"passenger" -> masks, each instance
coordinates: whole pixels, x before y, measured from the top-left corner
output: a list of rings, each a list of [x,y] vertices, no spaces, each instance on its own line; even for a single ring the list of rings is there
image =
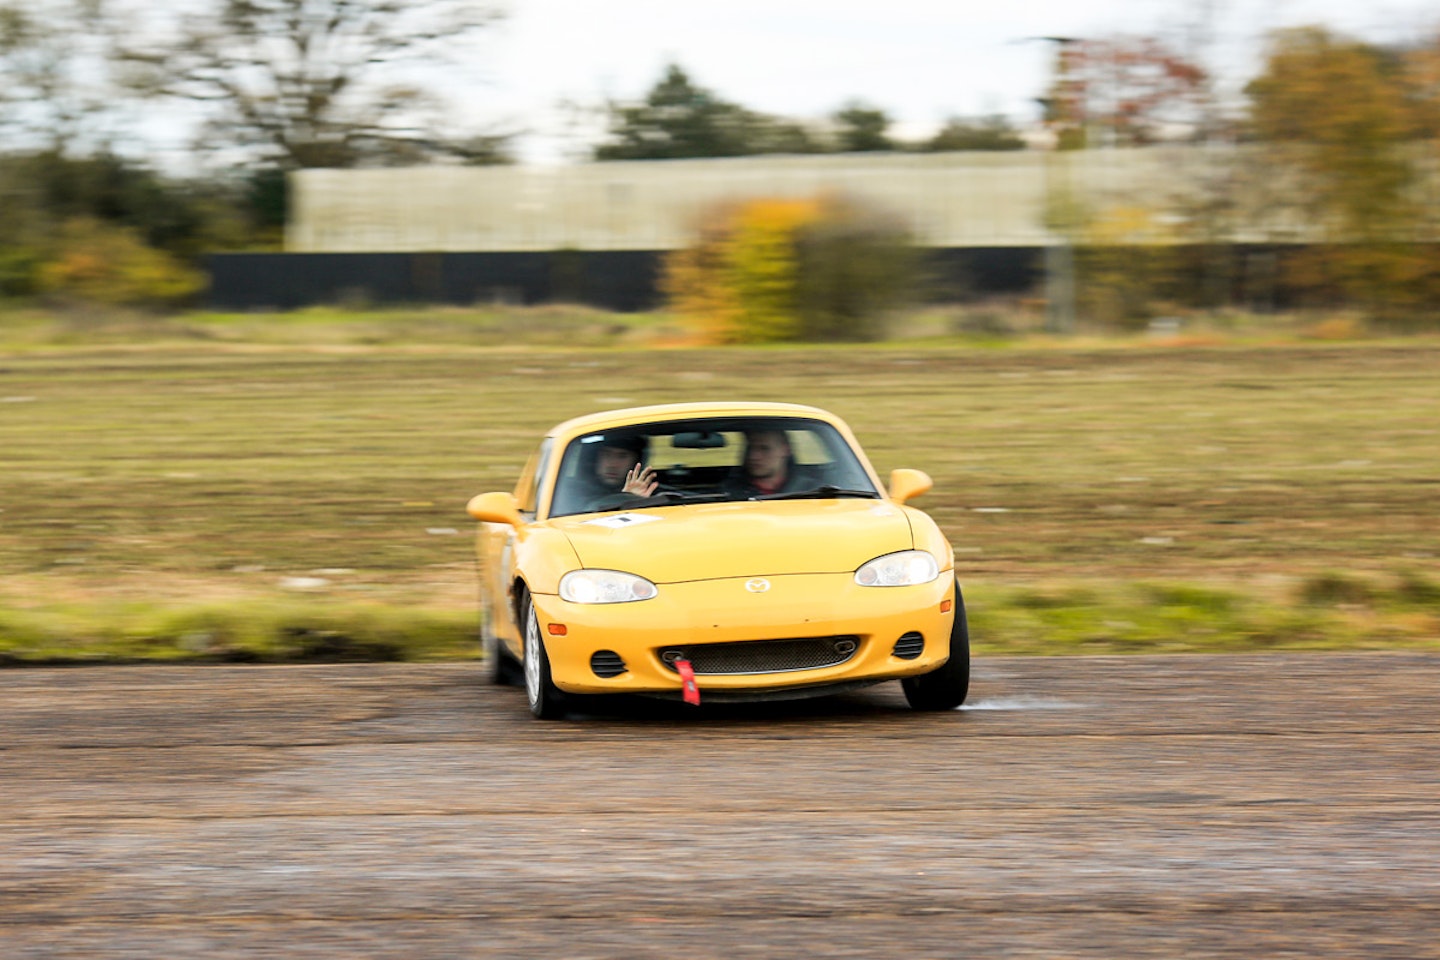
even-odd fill
[[[787,433],[780,429],[760,429],[745,432],[745,451],[741,463],[726,481],[726,492],[733,496],[743,498],[804,490],[814,485],[813,478],[804,475],[795,463]]]

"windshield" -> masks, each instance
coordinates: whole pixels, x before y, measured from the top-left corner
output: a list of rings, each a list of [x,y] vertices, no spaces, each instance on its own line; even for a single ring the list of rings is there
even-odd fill
[[[831,424],[811,419],[774,417],[727,417],[635,425],[576,437],[564,450],[549,513],[550,517],[621,508],[630,509],[684,502],[808,496],[880,496],[849,444]],[[649,500],[624,494],[625,474],[639,462],[654,468],[659,486]]]

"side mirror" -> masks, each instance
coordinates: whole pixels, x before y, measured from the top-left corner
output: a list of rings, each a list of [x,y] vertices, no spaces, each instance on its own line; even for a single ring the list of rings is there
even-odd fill
[[[924,472],[912,469],[897,469],[892,472],[890,482],[890,499],[895,502],[901,504],[930,490],[933,485],[931,478]]]
[[[493,492],[478,495],[471,499],[467,506],[467,511],[471,517],[479,521],[507,524],[519,528],[523,523],[514,494],[506,492]]]

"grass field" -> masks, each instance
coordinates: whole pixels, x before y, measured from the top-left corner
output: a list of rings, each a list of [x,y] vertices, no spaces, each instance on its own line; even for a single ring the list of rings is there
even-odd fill
[[[452,657],[474,655],[473,526],[463,509],[472,493],[507,488],[545,428],[571,415],[632,404],[709,399],[773,399],[821,405],[847,418],[882,474],[902,465],[928,471],[936,488],[916,503],[934,514],[955,544],[978,653],[1440,646],[1440,346],[1433,341],[1255,346],[1047,346],[980,349],[948,341],[877,346],[696,349],[641,347],[484,346],[413,333],[404,344],[233,342],[221,338],[62,346],[9,341],[0,358],[0,656],[10,661],[124,658]],[[592,316],[570,342],[597,335]]]

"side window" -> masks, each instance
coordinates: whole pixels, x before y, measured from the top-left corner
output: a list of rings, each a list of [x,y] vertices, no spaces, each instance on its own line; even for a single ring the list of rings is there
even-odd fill
[[[538,462],[531,486],[528,510],[532,518],[539,507],[543,484],[547,475],[553,442],[550,438],[546,438],[542,443],[538,456]]]
[[[551,438],[546,438],[535,454],[531,457],[521,475],[514,492],[521,513],[525,515],[527,520],[533,520],[539,503],[540,484],[543,482],[553,442]]]
[[[820,450],[815,461],[821,465],[821,480],[847,488],[866,490],[873,490],[873,484],[848,444],[839,434],[832,430],[822,434],[812,434]]]

